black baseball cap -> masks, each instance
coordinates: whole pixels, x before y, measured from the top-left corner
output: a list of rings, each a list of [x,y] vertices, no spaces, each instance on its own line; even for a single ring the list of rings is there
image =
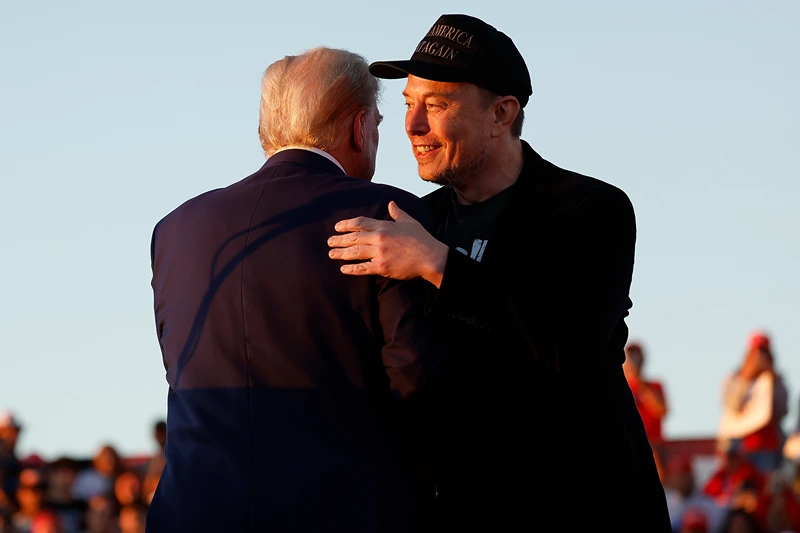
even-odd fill
[[[411,75],[430,80],[448,82],[471,82],[502,96],[512,95],[516,97],[521,107],[525,107],[532,92],[530,77],[525,61],[511,39],[506,35],[478,18],[462,14],[445,14],[440,17],[418,44],[410,60],[382,61],[372,63],[369,68],[371,74],[378,78],[399,79]]]

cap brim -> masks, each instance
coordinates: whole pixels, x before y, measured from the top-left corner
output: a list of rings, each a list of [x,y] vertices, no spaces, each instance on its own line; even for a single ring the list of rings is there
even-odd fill
[[[416,60],[409,60],[374,62],[369,67],[369,71],[374,77],[385,79],[400,79],[412,75],[422,78],[434,81],[451,82],[460,82],[471,81],[468,70],[458,67],[449,67]]]

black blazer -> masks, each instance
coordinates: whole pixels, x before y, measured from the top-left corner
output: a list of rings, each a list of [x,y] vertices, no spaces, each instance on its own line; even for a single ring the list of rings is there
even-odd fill
[[[362,215],[385,219],[390,199],[425,224],[428,209],[420,199],[396,188],[349,177],[329,160],[309,151],[293,149],[274,154],[258,172],[231,186],[206,193],[184,203],[157,224],[151,245],[156,325],[169,387],[165,469],[147,517],[147,533],[338,531],[356,532],[417,531],[420,515],[416,455],[409,441],[404,409],[444,352],[436,344],[423,313],[424,283],[341,275],[338,263],[329,259],[326,241],[338,220]]]
[[[664,494],[644,429],[621,367],[628,330],[624,320],[632,305],[629,295],[633,269],[636,228],[633,206],[623,191],[605,182],[562,169],[543,159],[523,140],[524,168],[494,226],[480,263],[451,248],[440,289],[429,291],[429,310],[457,348],[444,367],[455,383],[445,395],[446,412],[437,417],[450,422],[431,426],[440,435],[437,459],[440,465],[438,511],[447,520],[483,520],[499,531],[520,522],[545,531],[593,531],[609,527],[616,531],[669,532],[670,526]],[[426,196],[437,227],[443,222],[453,191],[442,187]]]

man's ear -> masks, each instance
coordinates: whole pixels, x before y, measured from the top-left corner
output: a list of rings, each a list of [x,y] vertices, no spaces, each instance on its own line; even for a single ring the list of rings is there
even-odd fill
[[[494,121],[492,127],[492,135],[496,137],[501,135],[511,128],[520,111],[520,105],[517,99],[512,96],[506,96],[498,99],[494,105]]]
[[[366,114],[363,109],[358,111],[354,117],[352,127],[352,140],[354,148],[359,152],[363,151],[365,146],[366,118]]]

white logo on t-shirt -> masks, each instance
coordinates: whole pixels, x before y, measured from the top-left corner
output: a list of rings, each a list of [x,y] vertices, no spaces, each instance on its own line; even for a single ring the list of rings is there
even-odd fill
[[[480,262],[482,258],[488,243],[488,239],[475,239],[473,243],[471,253],[468,253],[465,249],[458,247],[455,248],[463,254],[468,256],[472,259]]]

